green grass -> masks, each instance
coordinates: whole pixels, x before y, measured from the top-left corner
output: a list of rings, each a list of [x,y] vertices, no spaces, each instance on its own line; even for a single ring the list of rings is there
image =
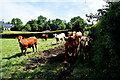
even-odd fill
[[[67,30],[59,30],[46,32],[29,32],[17,31],[4,31],[4,29],[2,34],[1,32],[2,35],[9,34],[31,34],[44,33],[51,33],[64,31],[68,31],[70,29],[65,29]]]
[[[31,56],[34,54],[32,48],[30,48],[32,49],[28,48],[26,57],[24,54],[22,56],[18,41],[17,39],[1,39],[2,41],[2,78],[32,78],[30,77],[35,78],[39,78],[41,77],[36,75],[39,73],[43,73],[42,72],[45,74],[46,74],[52,72],[53,72],[54,75],[56,68],[52,69],[54,68],[50,69],[53,71],[47,70],[47,65],[48,66],[51,66],[52,68],[52,65],[48,64],[43,65],[46,67],[44,69],[42,66],[38,66],[36,69],[25,72],[23,69],[27,67],[28,65],[29,67],[28,63],[30,63],[30,59],[38,56],[40,55],[36,53],[34,57]],[[60,45],[62,44],[53,45],[51,44],[55,44],[56,40],[55,42],[55,38],[50,38],[52,39],[48,39],[48,41],[44,41],[40,39],[38,39],[38,51],[41,51],[46,50],[50,48],[53,48],[59,45]],[[56,62],[55,64],[57,64]],[[47,73],[45,72],[47,71]],[[36,52],[36,49],[35,50]]]

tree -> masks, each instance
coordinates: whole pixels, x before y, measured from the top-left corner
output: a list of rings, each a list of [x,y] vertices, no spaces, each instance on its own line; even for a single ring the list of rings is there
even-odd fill
[[[22,30],[23,26],[23,21],[22,23],[21,19],[17,18],[13,18],[11,21],[11,25],[12,23],[14,25],[13,29],[14,28],[13,30],[20,30],[18,31]]]
[[[41,14],[40,16],[38,16],[37,24],[44,25],[42,24],[46,24],[45,23],[47,19],[47,18],[42,16]]]
[[[43,25],[38,25],[38,29],[39,31],[43,31]]]
[[[29,24],[31,27],[31,31],[37,31],[38,30],[38,26],[37,21],[32,19],[33,20],[31,20],[26,23]]]
[[[55,23],[57,26],[61,24],[62,22],[62,20],[57,18],[55,19]]]
[[[36,21],[34,19],[32,26],[33,31],[37,31],[38,29],[38,25]]]
[[[10,24],[10,22],[6,22],[5,24]]]
[[[62,24],[61,22],[60,27],[59,29],[63,29],[62,30],[66,28],[66,26],[63,22]]]
[[[83,19],[78,16],[79,17],[75,17],[71,19],[73,27],[72,25],[72,29],[78,31],[83,31],[83,30],[86,25],[86,24]]]
[[[67,24],[66,22],[66,28],[68,29],[72,29],[72,25],[69,21]]]
[[[73,24],[77,19],[83,19],[79,16],[71,18],[70,22]]]
[[[62,22],[62,20],[57,18],[56,19],[49,21],[49,25],[51,30],[55,30],[59,29],[59,26]]]
[[[51,30],[57,30],[58,26],[57,28],[56,21],[54,20],[52,20],[50,26]]]
[[[110,7],[111,4],[112,6],[112,2],[108,2],[109,5],[104,5],[104,8],[100,9],[98,9],[96,14],[90,13],[89,15],[87,14],[86,13],[87,21],[92,23],[93,26],[95,24],[92,22],[96,22],[100,20],[102,16],[105,16],[107,12],[109,7]]]
[[[31,26],[28,24],[26,24],[25,28],[26,30],[31,31]]]
[[[37,25],[38,23],[38,28],[42,30],[46,30],[47,23],[46,25],[47,21],[47,18],[41,15],[39,17],[38,15]]]

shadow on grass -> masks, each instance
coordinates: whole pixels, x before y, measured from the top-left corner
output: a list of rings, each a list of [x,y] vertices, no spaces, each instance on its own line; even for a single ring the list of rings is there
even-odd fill
[[[78,60],[76,64],[76,62],[73,64],[72,64],[71,68],[66,71],[62,71],[63,69],[59,67],[64,67],[64,64],[62,63],[64,60],[64,54],[61,54],[57,55],[58,56],[48,58],[48,62],[46,63],[43,62],[45,65],[41,66],[43,65],[40,65],[36,64],[40,62],[42,63],[42,60],[40,60],[37,58],[33,60],[34,65],[32,66],[34,67],[30,67],[30,65],[26,65],[26,69],[25,67],[24,71],[19,71],[21,72],[17,71],[19,72],[14,72],[14,73],[10,75],[12,75],[11,79],[17,78],[21,78],[23,79],[28,78],[35,79],[39,80],[37,79],[52,80],[66,80],[67,77],[69,79],[67,80],[71,79],[69,80],[75,80],[70,78],[73,78],[71,77],[75,78],[77,74],[78,75],[80,75],[74,72],[74,74],[73,71],[75,67],[78,71],[76,72],[82,72],[82,70],[84,67],[83,65],[85,65],[81,63],[81,59],[78,58],[82,58],[80,57],[78,57],[76,58],[80,60]],[[82,79],[82,76],[84,79],[84,74],[81,73],[79,78]],[[80,68],[76,67],[79,65],[77,64],[80,64]],[[78,70],[79,68],[81,71]],[[37,69],[37,70],[35,69],[36,67]],[[72,72],[73,74],[71,75]],[[37,62],[36,61],[37,59]]]
[[[22,53],[18,53],[14,55],[13,56],[1,58],[4,59],[8,59],[9,61],[9,59],[18,57],[22,56]],[[27,52],[26,55],[30,53],[32,52]],[[25,53],[23,53],[23,56],[25,56]]]
[[[39,58],[33,59],[33,61],[31,62],[35,63],[31,66],[32,65],[26,65],[26,68],[21,71],[18,71],[11,74],[11,76],[12,74],[11,79],[19,78],[17,79],[21,78],[19,79],[23,78],[21,79],[29,78],[39,80],[39,79],[42,80],[40,79],[47,80],[58,80],[58,76],[61,74],[62,68],[60,67],[63,67],[63,63],[62,62],[64,61],[64,54],[59,54],[58,56],[54,57],[52,57],[48,58],[48,62],[46,63],[45,64],[43,60],[43,63],[42,60],[37,59]],[[40,65],[36,63],[39,63],[40,62],[43,64],[45,65]],[[36,70],[37,67],[38,70]],[[35,61],[38,60],[37,62]],[[61,59],[62,57],[63,59]]]

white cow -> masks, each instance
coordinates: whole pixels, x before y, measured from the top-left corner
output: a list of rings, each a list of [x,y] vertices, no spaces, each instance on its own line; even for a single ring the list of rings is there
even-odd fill
[[[56,39],[56,43],[60,41],[61,39],[62,43],[63,43],[65,36],[65,34],[63,33],[59,34],[53,34],[53,35]]]

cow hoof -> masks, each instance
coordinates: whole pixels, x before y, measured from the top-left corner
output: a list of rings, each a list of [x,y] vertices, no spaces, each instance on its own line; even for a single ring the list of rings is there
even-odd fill
[[[85,61],[85,56],[84,59]]]
[[[69,62],[65,61],[63,63],[67,64]]]
[[[71,54],[68,55],[71,56],[72,56],[72,52]]]

